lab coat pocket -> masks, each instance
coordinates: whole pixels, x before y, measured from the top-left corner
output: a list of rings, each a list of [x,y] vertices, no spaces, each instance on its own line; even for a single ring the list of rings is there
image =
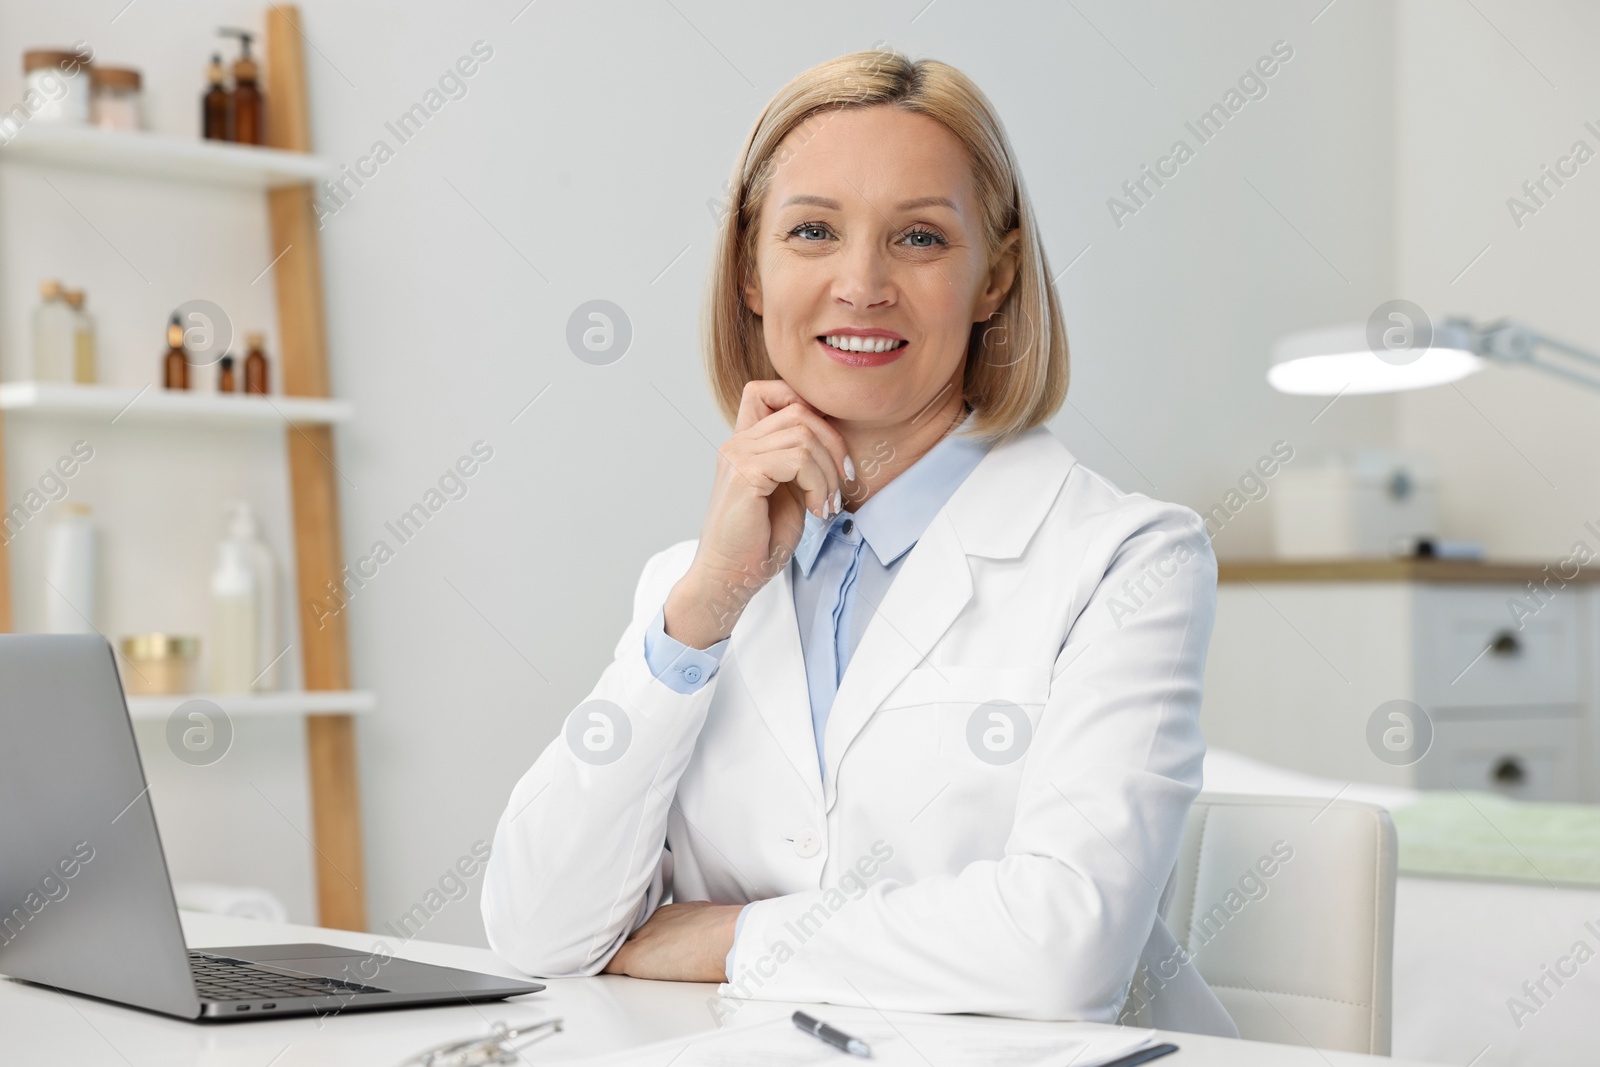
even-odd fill
[[[899,740],[901,762],[897,779],[909,812],[915,813],[901,832],[946,869],[977,858],[1001,855],[1015,816],[1016,799],[1027,752],[1037,731],[1050,691],[1051,673],[1049,666],[938,666],[915,668],[885,700],[877,717],[886,732]]]
[[[931,704],[965,703],[975,707],[991,701],[1003,701],[1025,707],[1043,705],[1048,697],[1051,678],[1050,668],[1046,666],[964,666],[942,665],[914,668],[881,704],[884,709]]]
[[[1037,726],[1049,693],[1051,674],[1048,667],[939,665],[913,669],[884,701],[882,710],[917,717],[938,741],[934,755],[941,763],[970,764],[969,770],[984,771],[1020,764]]]

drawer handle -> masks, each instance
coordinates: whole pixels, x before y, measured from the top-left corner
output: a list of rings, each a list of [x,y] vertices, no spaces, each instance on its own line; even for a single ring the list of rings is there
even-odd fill
[[[1502,631],[1495,635],[1490,644],[1490,651],[1499,656],[1513,656],[1520,653],[1522,646],[1515,634],[1508,631]]]
[[[1504,786],[1519,786],[1526,780],[1526,774],[1521,763],[1513,757],[1502,757],[1496,764],[1491,772],[1491,776],[1496,784]]]

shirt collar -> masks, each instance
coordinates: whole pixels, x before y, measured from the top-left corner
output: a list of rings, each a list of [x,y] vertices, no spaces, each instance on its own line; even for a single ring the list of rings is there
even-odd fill
[[[970,412],[960,426],[943,437],[929,451],[870,498],[858,512],[843,511],[826,523],[808,511],[805,516],[804,531],[793,556],[804,575],[808,575],[830,531],[849,518],[885,568],[915,545],[936,514],[989,451],[990,441],[962,436],[975,420],[976,412]]]

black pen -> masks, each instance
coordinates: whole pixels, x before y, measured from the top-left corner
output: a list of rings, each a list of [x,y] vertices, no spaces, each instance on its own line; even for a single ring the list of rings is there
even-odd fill
[[[1141,1049],[1105,1064],[1104,1067],[1133,1067],[1161,1057],[1178,1050],[1178,1046],[1170,1043],[1165,1043]]]
[[[870,1048],[866,1043],[802,1012],[797,1011],[793,1013],[792,1020],[799,1029],[843,1051],[864,1057],[871,1057]]]

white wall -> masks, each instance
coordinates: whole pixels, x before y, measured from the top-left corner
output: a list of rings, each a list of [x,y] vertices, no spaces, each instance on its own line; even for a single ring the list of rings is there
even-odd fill
[[[1207,510],[1279,438],[1302,450],[1393,439],[1394,402],[1297,400],[1269,393],[1263,377],[1271,339],[1295,327],[1362,317],[1394,290],[1393,16],[1385,3],[1188,5],[1050,4],[906,3],[867,11],[842,1],[791,9],[699,0],[601,5],[565,2],[384,5],[305,3],[315,135],[320,152],[353,163],[476,42],[494,48],[462,99],[450,102],[326,223],[323,234],[334,386],[360,413],[339,439],[347,559],[365,553],[451,463],[481,439],[495,456],[349,606],[356,683],[378,691],[381,708],[360,727],[370,918],[375,928],[405,912],[478,837],[488,838],[509,789],[608,661],[642,560],[698,528],[721,424],[698,372],[696,321],[718,197],[740,140],[773,90],[812,63],[880,41],[956,64],[983,86],[1005,118],[1033,195],[1053,268],[1059,281],[1075,363],[1070,403],[1053,426],[1083,461],[1125,486]],[[0,186],[0,358],[14,375],[34,284],[43,272],[85,277],[118,347],[119,375],[132,381],[160,351],[159,319],[178,299],[208,294],[254,323],[270,304],[212,241],[221,235],[245,263],[266,263],[260,221],[200,223],[208,238],[187,257],[181,211],[135,215],[116,189],[99,190],[85,213],[161,277],[148,287],[56,206],[50,236],[23,220],[56,194],[8,175]],[[187,774],[145,737],[158,810],[179,875],[269,884],[311,919],[298,731],[252,728],[213,775]],[[0,38],[18,47],[92,38],[100,54],[145,68],[158,129],[191,134],[212,25],[257,22],[254,5],[174,3],[74,12],[0,3]],[[1162,154],[1279,39],[1295,56],[1136,216],[1114,226],[1105,201]],[[172,541],[148,548],[152,577],[190,590],[172,618],[201,618],[195,583],[209,565],[211,502],[162,483],[147,501],[174,517]],[[634,323],[633,349],[613,367],[586,366],[565,349],[564,326],[573,307],[597,296],[620,303]],[[1219,554],[1264,553],[1267,503],[1251,504],[1220,533]],[[466,900],[435,917],[426,936],[482,943],[475,903]],[[247,483],[265,502],[282,490],[282,455],[267,447]],[[28,588],[37,556],[18,549],[15,577]],[[32,468],[12,450],[6,474],[15,488]],[[0,76],[5,100],[20,93],[16,71]]]
[[[1600,137],[1583,126],[1586,120],[1600,127],[1600,77],[1593,68],[1590,44],[1600,35],[1600,9],[1578,0],[1482,4],[1482,16],[1452,4],[1407,0],[1398,9],[1397,194],[1399,292],[1438,317],[1455,313],[1483,322],[1509,316],[1566,341],[1600,350],[1600,268],[1593,251],[1600,218],[1600,161],[1592,159],[1546,199],[1535,215],[1515,219],[1506,202],[1512,196],[1537,207],[1520,188],[1582,141],[1600,154]],[[1600,518],[1600,394],[1526,368],[1493,368],[1451,387],[1418,392],[1401,400],[1399,425],[1402,442],[1431,451],[1441,462],[1443,523],[1450,534],[1484,540],[1491,556],[1555,562],[1568,556],[1577,540],[1600,552],[1600,541],[1583,526]]]

